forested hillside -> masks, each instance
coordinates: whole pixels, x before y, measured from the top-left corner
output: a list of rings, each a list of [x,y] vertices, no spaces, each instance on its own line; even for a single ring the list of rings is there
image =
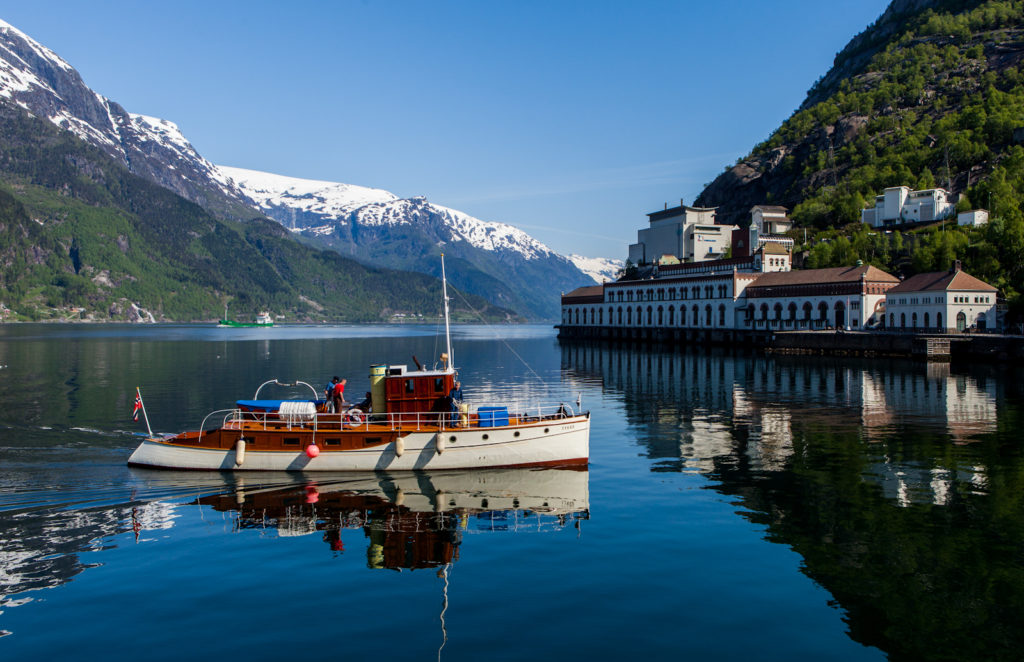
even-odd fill
[[[859,258],[905,275],[919,271],[948,268],[953,257],[962,259],[967,270],[999,287],[1004,296],[1019,307],[1024,285],[1024,150],[1013,130],[1024,127],[1024,2],[1005,0],[895,0],[884,15],[838,54],[833,68],[812,87],[803,105],[766,140],[708,185],[695,204],[720,206],[721,218],[746,225],[753,204],[787,205],[799,229],[793,233],[799,244],[807,230],[810,267],[847,264]],[[887,187],[904,185],[919,189],[940,186],[959,196],[958,209],[986,208],[994,218],[987,228],[969,231],[946,224],[911,233],[877,234],[859,225],[860,211]]]
[[[241,223],[221,222],[197,205],[156,184],[134,175],[104,152],[10,104],[0,103],[0,294],[5,319],[136,319],[143,308],[159,320],[217,320],[228,301],[234,314],[243,319],[264,308],[294,321],[387,321],[395,312],[437,316],[441,306],[440,283],[429,276],[366,267],[330,251],[320,251],[297,243],[281,225],[263,218]],[[507,319],[510,315],[475,297],[469,303],[491,319]],[[458,315],[471,317],[464,305]]]

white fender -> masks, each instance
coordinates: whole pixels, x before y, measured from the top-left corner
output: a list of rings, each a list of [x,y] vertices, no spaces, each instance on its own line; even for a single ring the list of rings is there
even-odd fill
[[[400,506],[404,504],[405,497],[404,492],[399,486],[396,492],[395,500],[394,501],[395,505]]]
[[[404,454],[405,450],[404,437],[399,436],[395,441],[394,452],[396,457],[400,457]]]
[[[444,439],[443,432],[438,432],[435,437],[435,443],[436,451],[438,455],[442,454],[445,450],[445,443]]]
[[[235,465],[240,466],[244,463],[245,457],[246,443],[244,438],[239,438],[236,443],[235,454]]]
[[[445,494],[443,490],[438,490],[435,494],[435,502],[434,506],[435,512],[442,512],[446,509],[445,498]]]

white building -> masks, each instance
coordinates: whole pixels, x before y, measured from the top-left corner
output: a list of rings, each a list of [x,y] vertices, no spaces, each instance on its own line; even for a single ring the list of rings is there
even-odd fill
[[[989,219],[989,213],[987,210],[977,209],[958,214],[958,226],[964,226],[977,227],[986,224]]]
[[[924,273],[909,277],[888,291],[886,304],[887,326],[891,329],[933,330],[940,333],[972,329],[989,330],[997,328],[996,306],[997,288],[990,285],[962,271],[957,260],[949,271]]]
[[[792,227],[792,221],[787,217],[788,209],[782,206],[756,205],[751,210],[751,221],[748,231],[748,245],[751,251],[755,251],[768,243],[776,243],[791,251],[795,244],[793,239],[785,235]]]
[[[955,212],[955,207],[951,202],[949,193],[941,188],[912,191],[908,186],[886,188],[883,194],[876,197],[874,207],[862,210],[862,222],[876,227],[930,222],[952,217]]]
[[[805,329],[841,328],[860,329],[880,325],[887,290],[897,285],[898,279],[874,267],[863,266],[791,271],[790,254],[777,244],[766,244],[755,256],[661,266],[651,272],[653,277],[580,288],[562,296],[562,326],[683,328],[694,329]]]
[[[648,214],[649,227],[638,231],[638,242],[629,246],[629,260],[636,265],[651,264],[668,254],[684,262],[698,262],[722,258],[727,252],[731,243],[732,232],[736,226],[716,224],[715,208],[700,208],[681,206]]]

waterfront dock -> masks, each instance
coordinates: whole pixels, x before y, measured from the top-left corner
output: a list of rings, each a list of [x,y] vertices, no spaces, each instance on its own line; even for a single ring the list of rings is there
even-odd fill
[[[791,331],[732,329],[697,329],[642,327],[614,327],[559,325],[558,339],[570,342],[579,341],[623,342],[667,346],[688,346],[695,345],[722,346],[767,353],[896,357],[914,358],[932,361],[971,360],[1024,362],[1024,337],[998,334],[937,334],[873,331],[795,330]]]

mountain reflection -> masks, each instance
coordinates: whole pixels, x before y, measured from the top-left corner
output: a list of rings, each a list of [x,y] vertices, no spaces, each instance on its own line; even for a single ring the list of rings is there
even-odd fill
[[[365,534],[367,567],[374,569],[412,569],[438,567],[457,561],[463,533],[554,529],[575,525],[589,517],[587,470],[544,470],[510,469],[464,472],[389,474],[357,474],[329,479],[312,479],[301,485],[284,488],[248,490],[240,482],[232,493],[202,497],[195,502],[218,511],[234,513],[236,529],[268,529],[283,537],[318,534],[334,552],[346,552],[341,534],[346,529],[362,530]]]
[[[581,345],[563,346],[562,365],[569,379],[602,380],[606,401],[620,400],[627,420],[656,471],[693,472],[708,476],[709,487],[735,500],[742,516],[764,526],[768,540],[789,546],[804,557],[804,572],[829,591],[846,614],[851,638],[882,649],[893,659],[1019,659],[1024,637],[1019,620],[1024,598],[1024,465],[1017,431],[1023,428],[1021,385],[997,368],[950,369],[949,365],[832,359],[821,357],[738,357],[722,354]]]

